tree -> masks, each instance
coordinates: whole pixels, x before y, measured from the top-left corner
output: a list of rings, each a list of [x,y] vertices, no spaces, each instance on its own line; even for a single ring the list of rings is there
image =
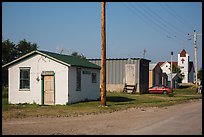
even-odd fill
[[[182,74],[180,68],[177,67],[173,65],[172,68],[172,73],[177,73],[178,77],[178,83],[181,83],[184,77],[184,74]]]
[[[8,39],[4,41],[2,41],[2,65],[3,65],[15,59],[16,59],[17,52],[16,51],[16,45]],[[2,85],[7,85],[8,81],[8,69],[6,68],[2,68]]]
[[[16,49],[16,45],[8,39],[4,41],[2,41],[2,65],[3,65],[15,59],[16,59],[17,52]]]
[[[33,43],[33,44],[30,42],[28,42],[24,39],[22,40],[18,43],[16,47],[17,47],[17,54],[18,52],[17,57],[19,57],[25,55],[25,54],[30,52],[34,50],[38,50],[36,49],[38,48],[36,43]]]
[[[25,54],[34,50],[38,50],[36,49],[38,48],[36,43],[31,43],[26,41],[25,39],[20,41],[17,45],[10,41],[9,39],[5,40],[2,39],[2,65],[4,65],[20,57]],[[8,68],[2,68],[2,85],[4,85],[4,86],[8,84]]]
[[[38,48],[36,43],[27,42],[25,39],[20,41],[17,45],[12,42],[8,39],[3,41],[2,42],[2,65],[3,65],[22,56],[23,55],[37,49]]]
[[[83,54],[79,54],[79,53],[74,51],[74,53],[73,51],[71,55],[77,57],[84,59],[86,59],[86,58]]]

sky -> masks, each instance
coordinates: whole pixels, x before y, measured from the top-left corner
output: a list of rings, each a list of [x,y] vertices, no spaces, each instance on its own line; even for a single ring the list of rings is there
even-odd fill
[[[193,34],[196,29],[197,35],[198,70],[202,67],[202,2],[106,2],[106,58],[145,58],[154,63],[162,61],[170,61],[170,55],[173,50],[173,61],[177,61],[178,55],[184,48],[190,56],[190,61],[194,61],[194,55]],[[29,42],[37,44],[39,50],[49,51],[57,53],[70,54],[75,51],[83,55],[87,58],[101,58],[101,2],[2,2],[2,39],[4,40],[8,39],[16,44],[21,40],[25,39]]]

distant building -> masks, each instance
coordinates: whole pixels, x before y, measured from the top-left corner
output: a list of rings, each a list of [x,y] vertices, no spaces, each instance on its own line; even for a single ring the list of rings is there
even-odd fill
[[[194,82],[194,69],[193,62],[191,61],[189,61],[189,55],[185,50],[184,48],[179,55],[178,53],[178,66],[180,67],[181,71],[181,73],[185,74],[184,75],[184,80],[183,78],[182,83],[185,83]]]
[[[150,60],[145,59],[141,58],[118,58],[116,59],[106,59],[106,89],[110,91],[115,91],[120,92],[123,90],[125,83],[129,82],[134,83],[138,84],[137,85],[136,93],[148,93],[149,83],[149,64]],[[87,59],[91,62],[95,64],[100,66],[101,64],[101,59]]]
[[[159,65],[160,64],[154,63],[150,63],[149,66],[149,87],[151,87],[157,85],[161,85],[162,83],[162,70]]]
[[[176,67],[180,68],[181,71],[182,72],[180,73],[184,75],[184,79],[183,77],[182,83],[190,83],[194,82],[194,72],[195,72],[194,70],[193,61],[189,61],[189,55],[185,50],[184,48],[178,55],[178,62],[172,62],[172,64]],[[167,62],[167,61],[165,62],[159,62],[159,66],[160,66],[164,74],[165,72],[167,75],[171,73],[170,66],[171,66],[171,62]]]
[[[168,75],[166,73],[162,73],[162,85],[168,86]]]
[[[178,77],[177,73],[172,73],[172,88],[178,88]],[[168,74],[168,87],[171,87],[171,74]]]

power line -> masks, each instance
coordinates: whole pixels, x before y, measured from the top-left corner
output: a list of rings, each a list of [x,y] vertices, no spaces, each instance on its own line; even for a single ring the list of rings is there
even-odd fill
[[[154,20],[150,18],[144,13],[141,10],[141,8],[136,8],[132,3],[128,3],[128,5],[132,8],[134,12],[133,11],[134,15],[135,13],[143,19],[143,21],[147,23],[148,24],[152,25],[155,30],[156,28],[157,32],[159,27],[159,32],[163,33],[166,37],[171,38],[176,38],[178,40],[184,41],[182,40],[176,36],[175,35],[173,36],[170,31],[165,28],[167,28],[163,23],[164,27],[159,24]],[[162,31],[162,32],[160,31],[161,29]],[[130,9],[129,7],[128,9]],[[132,10],[130,11],[132,12]]]
[[[153,20],[149,21],[146,22],[147,19],[149,20],[148,16],[135,7],[134,5],[130,3],[128,3],[130,6],[135,11],[137,11],[137,12],[133,12],[136,13],[137,15],[140,16],[141,18],[143,18],[143,21],[144,21],[149,24],[155,27],[154,28],[156,29],[155,26],[158,26],[158,24],[156,24]],[[160,29],[166,33],[164,33],[165,35],[169,34],[169,32],[167,32],[168,31],[162,28],[160,25],[158,28]],[[150,23],[151,22],[156,25],[155,26]],[[138,14],[138,12],[141,14]],[[145,18],[146,20],[144,20]],[[159,30],[161,32],[160,30]],[[142,16],[143,15],[143,16]],[[157,29],[158,30],[158,29]],[[163,32],[162,33],[163,33]]]
[[[148,7],[148,6],[141,3],[137,3],[138,5],[146,11],[148,11],[149,16],[150,15],[154,15],[158,18],[154,18],[153,16],[154,19],[160,22],[158,19],[161,19],[159,20],[164,21],[160,23],[163,24],[163,22],[167,24],[169,24],[173,29],[172,28],[171,30],[173,30],[174,32],[178,33],[176,32],[178,32],[184,35],[186,33],[183,31],[179,28],[173,25],[167,21],[165,20],[155,12]],[[170,29],[170,28],[167,26],[169,25],[164,25],[169,28]],[[175,31],[174,31],[173,28],[174,29],[177,30]],[[180,32],[182,31],[183,33]]]
[[[140,16],[141,15],[136,13],[135,10],[132,9],[131,5],[126,6],[128,5],[125,5],[126,3],[125,4],[123,3],[125,7],[133,13],[133,14],[137,16],[138,15],[139,15],[140,19],[141,18],[146,24],[153,25],[148,22],[147,23],[143,16]],[[158,29],[154,26],[151,28],[153,28],[158,31],[162,33],[164,33]],[[130,8],[128,7],[130,6]],[[136,14],[137,14],[137,15],[136,15]]]
[[[185,21],[185,19],[180,16],[179,15],[175,10],[171,8],[167,3],[166,5],[162,4],[164,5],[160,4],[161,7],[165,9],[166,9],[166,11],[174,17],[176,17],[174,18],[178,20],[176,21],[178,21],[183,25],[188,25],[188,28],[189,26],[192,30],[193,28],[193,27],[189,22]]]

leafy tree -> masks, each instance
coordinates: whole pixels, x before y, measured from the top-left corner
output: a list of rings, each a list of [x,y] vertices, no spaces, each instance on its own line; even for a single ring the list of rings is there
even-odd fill
[[[16,53],[17,55],[16,49],[16,45],[8,39],[4,41],[2,41],[2,65],[3,65],[15,59],[16,59]],[[7,85],[8,81],[8,69],[6,68],[2,68],[2,85]]]
[[[16,59],[29,52],[37,49],[38,48],[36,43],[31,43],[26,41],[25,39],[20,41],[17,45],[10,41],[9,39],[5,40],[2,39],[2,65],[6,64]],[[4,85],[4,86],[8,84],[8,68],[2,68],[2,85]]]
[[[73,51],[71,55],[77,57],[84,59],[86,59],[86,58],[83,54],[79,54],[79,53],[74,51],[74,53]]]
[[[2,65],[3,65],[15,59],[16,59],[17,52],[16,49],[16,45],[8,39],[4,41],[2,41]]]
[[[180,68],[176,67],[177,66],[172,65],[172,73],[177,73],[178,75],[178,83],[181,83],[184,77],[184,74],[182,74]]]
[[[24,39],[22,40],[18,43],[16,47],[17,47],[17,52],[18,50],[17,54],[18,52],[17,57],[19,57],[25,55],[25,54],[37,49],[38,48],[36,43],[33,43],[33,44],[30,42],[28,42]]]
[[[36,43],[27,42],[25,39],[20,41],[17,45],[12,42],[8,39],[3,41],[2,42],[2,65],[3,65],[22,56],[23,55],[37,49],[38,48]]]

